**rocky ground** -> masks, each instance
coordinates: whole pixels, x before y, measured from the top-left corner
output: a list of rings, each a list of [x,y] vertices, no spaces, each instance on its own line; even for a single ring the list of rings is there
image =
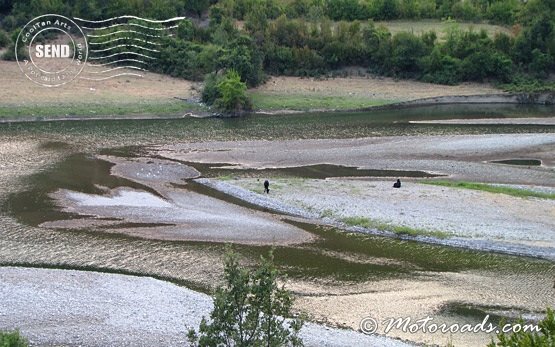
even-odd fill
[[[186,334],[189,328],[198,328],[202,317],[209,315],[213,304],[210,296],[152,278],[80,271],[8,267],[0,267],[1,282],[0,287],[0,329],[20,329],[21,333],[30,340],[31,345],[40,346],[63,345],[68,346],[187,346]],[[362,346],[399,347],[410,345],[400,341],[380,336],[369,336],[353,331],[331,328],[309,322],[300,333],[306,345],[311,347],[332,346],[337,347]]]

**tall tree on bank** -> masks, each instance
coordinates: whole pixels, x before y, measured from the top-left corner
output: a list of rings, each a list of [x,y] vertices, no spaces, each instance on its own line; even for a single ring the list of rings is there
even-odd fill
[[[303,323],[300,319],[286,319],[291,316],[292,298],[290,293],[277,283],[279,273],[273,262],[273,255],[271,251],[267,258],[262,257],[260,266],[254,270],[250,270],[239,266],[237,255],[228,250],[224,262],[225,266],[224,270],[226,285],[218,289],[215,296],[214,307],[209,321],[203,318],[197,333],[193,328],[189,332],[189,341],[195,346],[263,346],[267,347],[288,346],[303,346],[302,341],[298,335]]]

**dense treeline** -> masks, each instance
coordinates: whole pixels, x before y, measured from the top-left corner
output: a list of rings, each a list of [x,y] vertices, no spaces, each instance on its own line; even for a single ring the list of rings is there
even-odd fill
[[[167,18],[177,15],[186,15],[192,18],[181,23],[174,37],[166,38],[160,57],[151,68],[164,73],[193,80],[202,80],[205,75],[225,69],[236,71],[250,87],[263,83],[266,74],[309,76],[323,75],[344,67],[361,66],[375,73],[403,78],[413,78],[436,83],[455,84],[464,81],[480,81],[489,80],[505,83],[525,84],[526,81],[547,79],[555,70],[555,0],[418,0],[224,0],[220,1],[202,0],[75,0],[71,1],[53,0],[0,0],[1,25],[7,31],[13,31],[35,14],[54,13],[96,19],[125,14],[133,14],[153,18]],[[469,20],[486,20],[513,25],[514,36],[500,33],[492,37],[483,31],[463,31],[452,20],[446,33],[427,32],[419,36],[406,31],[392,35],[385,27],[374,24],[374,20],[401,18],[444,18],[448,17]],[[0,30],[0,46],[7,45],[10,35],[4,35]]]
[[[245,19],[255,11],[260,9],[261,3],[264,8],[265,16],[272,19],[285,15],[289,18],[319,19],[326,17],[335,21],[406,19],[433,18],[450,18],[462,20],[489,20],[496,23],[513,24],[526,9],[542,4],[529,5],[527,1],[515,0],[220,0],[54,0],[0,0],[0,18],[5,29],[12,30],[22,25],[34,16],[47,13],[54,13],[85,18],[93,20],[104,19],[108,17],[130,14],[153,18],[167,18],[183,14],[199,17],[207,12],[210,6],[215,5],[225,10],[231,17],[241,20]],[[548,4],[551,0],[536,1]]]
[[[393,35],[384,27],[376,25],[371,21],[333,21],[325,16],[318,19],[290,18],[275,8],[275,3],[269,0],[250,1],[248,7],[241,6],[242,0],[228,0],[212,7],[210,13],[210,26],[199,27],[190,22],[182,23],[177,38],[168,40],[168,50],[159,67],[163,72],[192,79],[201,79],[204,74],[224,68],[232,68],[239,72],[243,80],[252,86],[262,82],[265,73],[281,75],[317,76],[343,67],[360,66],[368,68],[371,72],[403,78],[414,78],[436,83],[455,84],[464,81],[478,81],[491,80],[506,83],[528,78],[545,79],[555,70],[555,2],[532,0],[519,14],[522,19],[522,26],[517,28],[515,36],[500,33],[491,38],[485,31],[463,31],[454,22],[440,40],[434,31],[417,36],[407,31]],[[236,17],[243,19],[243,27],[240,31],[235,24]]]

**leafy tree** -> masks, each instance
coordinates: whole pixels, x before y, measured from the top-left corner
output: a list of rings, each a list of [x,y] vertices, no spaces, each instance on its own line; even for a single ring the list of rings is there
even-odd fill
[[[418,61],[427,54],[428,48],[420,38],[410,33],[402,32],[397,34],[393,37],[391,61],[393,72],[394,74],[405,75],[414,74],[418,72]]]
[[[555,346],[555,318],[554,311],[548,308],[546,318],[538,323],[541,332],[532,332],[521,330],[511,334],[507,334],[502,332],[497,335],[497,342],[492,341],[488,346],[489,347],[548,347]],[[525,324],[521,319],[517,324]]]
[[[241,113],[242,111],[251,109],[251,103],[246,94],[247,85],[241,81],[240,75],[234,70],[229,70],[221,81],[217,85],[219,97],[215,100],[214,105],[220,110],[234,114]]]
[[[303,346],[302,340],[297,336],[302,325],[302,321],[298,320],[285,321],[291,314],[292,299],[289,292],[277,284],[279,273],[273,263],[273,256],[271,251],[268,258],[262,258],[259,268],[255,270],[250,270],[240,267],[237,257],[234,253],[228,252],[225,258],[225,266],[224,270],[226,286],[217,290],[214,302],[214,307],[209,321],[203,317],[198,333],[193,329],[189,331],[189,339],[191,343],[200,346],[262,346],[273,347],[289,345],[294,346]]]

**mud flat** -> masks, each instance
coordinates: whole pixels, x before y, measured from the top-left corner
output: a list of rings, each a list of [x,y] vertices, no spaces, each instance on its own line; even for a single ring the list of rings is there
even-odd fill
[[[40,225],[47,228],[72,229],[91,228],[99,232],[120,233],[148,239],[183,241],[203,241],[232,242],[248,244],[286,244],[308,242],[314,237],[307,232],[282,221],[270,214],[255,211],[188,190],[183,187],[176,187],[175,184],[185,184],[184,179],[198,176],[198,172],[193,168],[169,161],[150,159],[126,159],[103,156],[103,160],[110,160],[115,164],[111,169],[112,174],[145,185],[146,191],[123,187],[112,189],[102,187],[104,194],[89,194],[65,189],[61,189],[49,195],[62,211],[83,217],[44,222]]]
[[[555,186],[555,176],[551,167],[555,164],[555,134],[502,134],[496,135],[422,136],[404,136],[350,139],[297,140],[281,141],[249,141],[189,143],[161,146],[152,151],[168,158],[192,162],[211,163],[228,163],[230,168],[277,168],[324,164],[355,166],[363,169],[396,170],[417,170],[447,175],[455,179],[482,182]],[[505,158],[517,158],[522,156],[534,158],[542,161],[546,167],[509,167],[485,162]]]
[[[170,283],[150,278],[80,271],[7,267],[0,267],[2,282],[0,289],[0,329],[10,329],[19,328],[24,336],[28,337],[33,345],[127,346],[187,346],[186,333],[189,328],[197,328],[203,316],[208,316],[213,305],[211,297]],[[368,336],[352,331],[331,328],[309,322],[301,332],[306,346],[372,346],[401,347],[410,345],[400,341],[380,336]]]
[[[438,120],[410,121],[408,123],[419,124],[449,124],[456,125],[454,124],[488,125],[548,125],[550,126],[555,125],[555,117],[550,118],[544,117],[532,117],[528,118],[500,118],[478,119],[460,119]]]

